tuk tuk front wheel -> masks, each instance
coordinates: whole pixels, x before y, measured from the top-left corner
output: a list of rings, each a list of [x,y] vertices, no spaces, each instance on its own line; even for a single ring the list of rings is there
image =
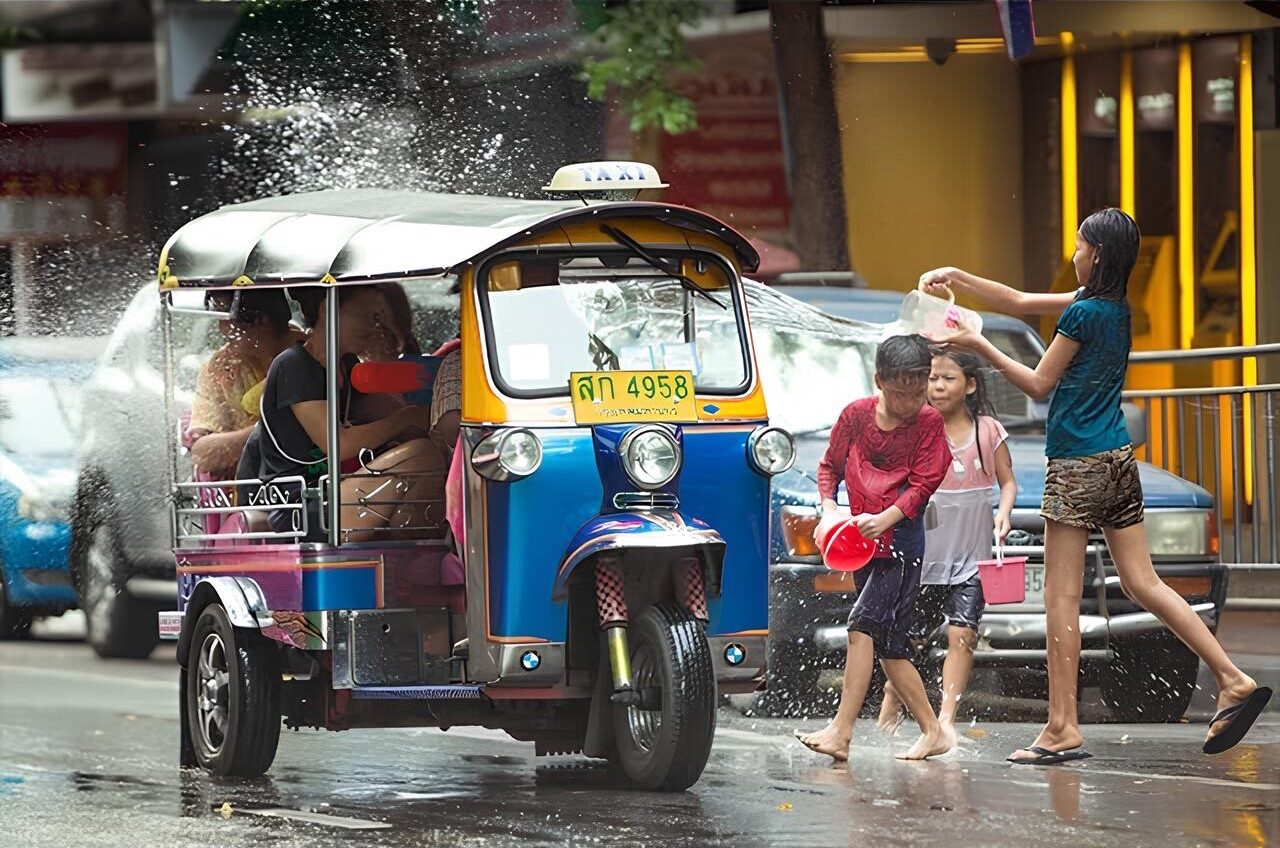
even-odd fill
[[[236,629],[220,604],[210,604],[201,613],[194,626],[186,665],[185,708],[195,760],[203,768],[215,774],[254,777],[261,775],[270,767],[276,753],[281,725],[280,670],[275,647],[260,634]]]
[[[664,604],[645,608],[628,627],[633,686],[642,697],[639,705],[613,704],[614,734],[618,760],[627,776],[641,788],[682,792],[698,780],[710,755],[716,723],[717,688],[710,649],[702,624],[679,606]]]

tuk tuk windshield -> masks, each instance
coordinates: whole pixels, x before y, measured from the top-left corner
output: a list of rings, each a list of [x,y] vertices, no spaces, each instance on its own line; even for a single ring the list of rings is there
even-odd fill
[[[746,330],[739,293],[728,286],[715,290],[713,300],[691,291],[677,278],[631,266],[620,271],[563,268],[556,281],[505,290],[492,283],[479,287],[487,303],[497,380],[512,396],[550,396],[567,392],[571,372],[623,370],[677,370],[693,372],[697,391],[712,394],[735,394],[745,389],[750,379]]]

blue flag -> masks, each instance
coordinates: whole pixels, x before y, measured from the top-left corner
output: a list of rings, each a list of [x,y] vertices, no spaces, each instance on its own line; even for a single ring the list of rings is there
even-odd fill
[[[995,0],[1009,57],[1014,60],[1019,59],[1029,54],[1035,43],[1034,23],[1031,5],[1032,0]]]

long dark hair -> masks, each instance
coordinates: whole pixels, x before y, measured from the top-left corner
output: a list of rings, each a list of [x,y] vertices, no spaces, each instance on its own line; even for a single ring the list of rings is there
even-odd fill
[[[974,354],[950,348],[938,350],[934,355],[950,359],[959,367],[966,378],[974,380],[975,390],[965,395],[965,406],[974,425],[974,438],[978,448],[979,457],[984,469],[988,468],[987,461],[982,455],[982,448],[979,431],[979,417],[986,416],[998,420],[998,416],[989,394],[984,373],[988,367],[983,359]]]
[[[1137,259],[1140,243],[1140,232],[1136,221],[1122,210],[1113,207],[1100,210],[1087,217],[1081,224],[1079,230],[1082,239],[1098,251],[1098,260],[1092,269],[1080,298],[1097,298],[1120,301],[1127,300],[1127,287],[1130,275]]]

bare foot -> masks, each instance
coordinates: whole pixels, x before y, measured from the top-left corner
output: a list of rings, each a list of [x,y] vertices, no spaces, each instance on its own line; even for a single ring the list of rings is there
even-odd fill
[[[1014,752],[1009,759],[1013,761],[1025,760],[1029,761],[1037,759],[1040,755],[1028,749],[1032,747],[1041,747],[1055,752],[1078,748],[1083,744],[1083,738],[1078,727],[1073,725],[1069,727],[1052,729],[1048,726],[1044,727],[1032,745]]]
[[[834,725],[829,724],[825,729],[814,733],[804,734],[797,731],[794,734],[798,741],[811,751],[831,757],[835,763],[843,763],[848,761],[848,750],[851,738],[849,734],[845,734],[836,729]]]
[[[1238,680],[1220,689],[1217,700],[1216,711],[1220,711],[1226,708],[1242,703],[1258,688],[1257,683],[1250,677],[1242,674]],[[1229,720],[1223,720],[1211,725],[1206,740],[1211,739],[1226,728],[1229,724]]]
[[[949,752],[955,745],[955,735],[953,727],[949,733],[940,725],[933,733],[923,733],[907,751],[896,755],[896,759],[911,760],[922,760]]]
[[[906,710],[900,708],[888,714],[882,711],[877,722],[877,726],[879,730],[890,736],[896,736],[899,728],[906,718]]]

